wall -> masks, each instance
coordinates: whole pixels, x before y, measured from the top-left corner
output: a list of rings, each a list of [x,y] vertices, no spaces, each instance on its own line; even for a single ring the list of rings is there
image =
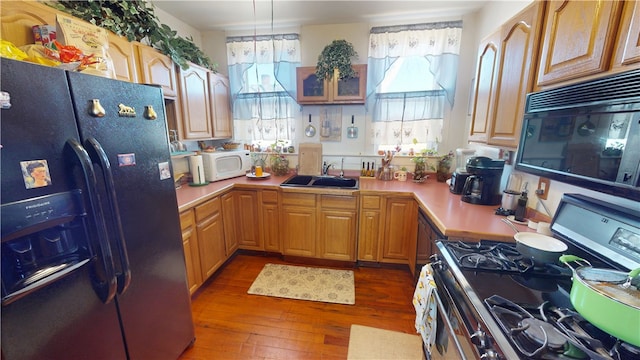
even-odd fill
[[[157,7],[153,7],[155,15],[161,23],[166,25],[177,32],[177,35],[186,39],[190,37],[195,44],[202,49],[202,36],[199,30],[192,27],[180,20],[176,18],[172,15]]]

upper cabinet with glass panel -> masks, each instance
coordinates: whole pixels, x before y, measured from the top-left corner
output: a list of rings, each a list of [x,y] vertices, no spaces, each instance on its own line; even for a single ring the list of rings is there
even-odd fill
[[[364,104],[366,96],[366,82],[367,64],[352,65],[358,76],[351,78],[338,80],[338,72],[335,73],[331,81],[325,80],[319,81],[315,74],[315,67],[297,67],[297,102],[300,104]]]

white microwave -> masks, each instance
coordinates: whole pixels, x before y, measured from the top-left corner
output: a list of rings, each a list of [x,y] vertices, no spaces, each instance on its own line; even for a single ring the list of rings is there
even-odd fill
[[[230,151],[226,152],[202,153],[204,170],[206,180],[212,182],[245,175],[251,168],[250,151]]]

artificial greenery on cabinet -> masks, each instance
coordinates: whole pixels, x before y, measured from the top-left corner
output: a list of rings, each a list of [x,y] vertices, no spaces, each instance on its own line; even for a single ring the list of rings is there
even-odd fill
[[[334,40],[332,43],[326,46],[318,57],[315,74],[319,81],[326,79],[329,80],[333,77],[334,69],[337,69],[339,73],[339,79],[352,78],[357,76],[351,65],[351,58],[353,57],[358,58],[358,55],[351,43],[345,40]]]
[[[126,1],[116,0],[86,0],[84,1],[57,1],[47,2],[48,5],[98,26],[109,30],[132,41],[139,41],[146,42],[167,56],[184,69],[188,68],[188,61],[216,72],[217,65],[193,43],[192,37],[186,39],[178,36],[176,31],[172,30],[169,26],[160,23],[153,10],[144,0],[130,0]]]

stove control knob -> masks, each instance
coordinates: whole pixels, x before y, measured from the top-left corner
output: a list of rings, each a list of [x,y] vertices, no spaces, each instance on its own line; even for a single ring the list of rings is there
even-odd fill
[[[490,349],[488,350],[480,356],[481,359],[494,360],[499,360],[500,358],[499,354],[495,351]]]
[[[477,346],[482,349],[486,348],[487,346],[487,340],[486,333],[479,328],[470,336],[472,342]]]

